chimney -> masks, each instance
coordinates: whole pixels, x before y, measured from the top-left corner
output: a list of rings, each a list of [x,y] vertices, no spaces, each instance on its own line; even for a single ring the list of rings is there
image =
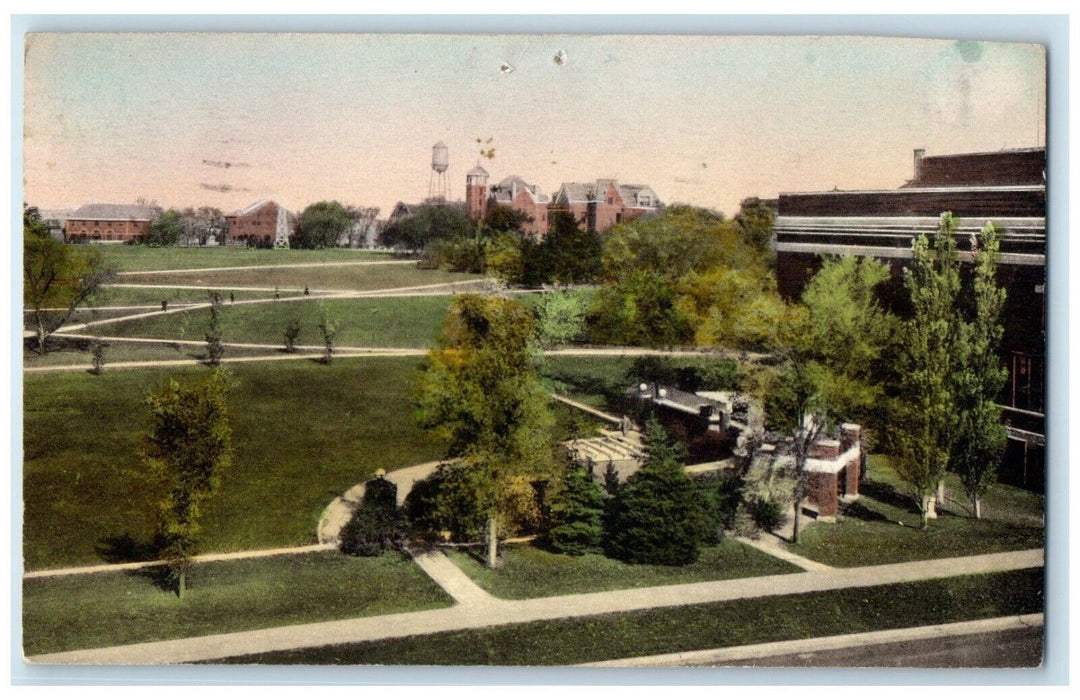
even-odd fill
[[[921,179],[923,160],[925,153],[925,149],[921,148],[917,149],[914,149],[914,179],[917,183]]]

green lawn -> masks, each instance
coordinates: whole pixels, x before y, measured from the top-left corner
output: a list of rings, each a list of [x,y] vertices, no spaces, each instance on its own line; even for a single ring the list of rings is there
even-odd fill
[[[308,286],[311,290],[345,290],[358,291],[402,288],[450,283],[473,282],[484,279],[484,275],[421,269],[410,263],[386,265],[371,265],[223,270],[208,272],[178,272],[166,274],[146,274],[124,275],[117,282],[137,284],[228,287],[240,289],[246,287],[280,287],[282,291],[303,289]]]
[[[971,517],[958,478],[950,474],[947,479],[948,503],[926,531],[919,529],[920,519],[913,500],[905,495],[905,488],[891,468],[888,456],[873,455],[868,458],[868,476],[860,486],[861,499],[844,507],[836,523],[818,523],[804,532],[799,545],[789,545],[789,550],[811,559],[835,566],[850,567],[1044,547],[1043,496],[1006,485],[997,485],[992,488],[981,521]]]
[[[799,572],[799,568],[732,540],[724,540],[718,545],[703,548],[699,560],[693,564],[682,567],[631,565],[599,555],[572,556],[552,553],[532,546],[510,546],[504,550],[504,567],[494,572],[465,552],[448,550],[450,558],[484,589],[498,597],[520,599],[631,588],[636,588]]]
[[[585,357],[547,356],[544,361],[541,372],[547,384],[552,390],[598,409],[616,412],[622,411],[621,400],[625,389],[630,385],[626,376],[636,358],[620,357]]]
[[[563,665],[622,658],[945,623],[1044,611],[1042,568],[1010,572],[777,597],[771,597],[540,622],[237,657],[226,661],[231,663],[298,664],[529,665]]]
[[[159,569],[130,572],[92,574],[28,580],[23,581],[23,642],[26,655],[163,640],[347,618],[448,607],[453,601],[409,560],[396,552],[373,558],[348,557],[334,551],[193,565],[188,577],[189,587],[182,600],[158,586]]]
[[[106,262],[118,271],[180,269],[327,262],[343,262],[357,260],[393,260],[393,255],[387,253],[350,249],[295,250],[273,250],[238,247],[198,248],[181,248],[177,247],[159,248],[145,246],[101,245],[93,248],[100,250]]]
[[[234,441],[234,466],[224,477],[221,492],[206,508],[203,520],[202,551],[231,551],[314,542],[320,513],[334,497],[382,467],[388,470],[440,458],[444,450],[415,425],[409,391],[416,378],[419,358],[357,358],[336,360],[330,367],[306,361],[283,363],[248,363],[230,367],[237,384],[230,402]],[[97,377],[82,372],[30,374],[24,376],[24,551],[28,570],[107,561],[116,538],[146,539],[153,530],[153,503],[140,482],[139,438],[148,414],[141,400],[170,376],[195,377],[208,371],[205,367],[108,371]]]
[[[110,371],[112,364],[122,362],[190,360],[203,360],[207,357],[205,344],[175,346],[168,343],[149,343],[121,341],[108,341],[105,351],[105,372]],[[38,354],[33,344],[23,349],[23,366],[27,368],[87,365],[92,362],[92,355],[88,348],[89,341],[84,339],[71,339],[55,349],[55,343],[50,343],[50,350],[44,357]],[[228,347],[224,358],[229,359],[243,357],[275,355],[280,351],[257,348],[242,348]],[[307,362],[311,361],[297,358],[296,362]],[[116,371],[131,371],[125,370],[116,367]],[[306,351],[310,354],[316,351]]]
[[[314,301],[304,297],[294,300],[281,300],[273,303],[224,306],[221,313],[221,323],[224,342],[283,344],[283,330],[289,320],[295,318],[301,322],[302,330],[297,342],[302,345],[317,345],[323,343],[319,329],[321,308],[325,307],[331,317],[339,320],[341,325],[336,343],[340,346],[427,348],[433,343],[444,321],[452,296],[389,297]],[[197,340],[203,338],[209,319],[209,309],[203,308],[185,312],[107,324],[95,327],[97,333],[111,336]]]

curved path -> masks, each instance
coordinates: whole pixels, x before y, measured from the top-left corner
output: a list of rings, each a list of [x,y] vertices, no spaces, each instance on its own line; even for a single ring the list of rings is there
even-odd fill
[[[462,580],[460,570],[446,568],[441,552],[417,556],[418,563],[438,582],[461,597],[455,606],[444,609],[305,624],[157,642],[47,654],[28,658],[28,662],[47,664],[173,664],[215,660],[244,655],[353,643],[544,620],[627,612],[639,610],[891,584],[966,575],[1040,567],[1045,563],[1042,549],[875,566],[800,573],[519,600],[502,600],[476,591]]]

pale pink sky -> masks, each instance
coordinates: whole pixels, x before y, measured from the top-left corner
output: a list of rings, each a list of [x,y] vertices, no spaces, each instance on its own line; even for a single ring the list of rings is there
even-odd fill
[[[235,34],[40,34],[27,37],[25,99],[25,201],[43,208],[75,207],[88,202],[132,202],[141,196],[166,206],[211,205],[230,211],[266,196],[297,210],[321,198],[381,207],[385,216],[397,200],[416,201],[427,195],[432,144],[441,140],[449,146],[452,197],[463,198],[465,173],[481,159],[476,139],[492,139],[496,157],[481,162],[495,180],[516,173],[552,194],[561,182],[609,177],[651,185],[665,202],[687,202],[733,213],[746,195],[773,197],[782,191],[896,187],[911,176],[912,148],[925,148],[928,155],[1044,145],[1045,55],[1040,45],[845,37],[704,37]],[[560,49],[567,53],[562,66],[552,59]]]

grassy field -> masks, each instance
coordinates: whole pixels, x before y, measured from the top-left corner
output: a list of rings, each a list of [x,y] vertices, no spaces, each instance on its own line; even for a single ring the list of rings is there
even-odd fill
[[[301,290],[308,286],[312,292],[319,290],[341,290],[360,291],[401,288],[449,283],[473,282],[484,279],[484,275],[420,269],[411,263],[385,265],[370,265],[224,270],[208,272],[179,272],[164,274],[137,274],[121,276],[118,281],[127,284],[209,286],[241,289],[245,287],[279,287],[283,292]]]
[[[231,420],[234,432],[234,466],[224,477],[221,492],[206,508],[203,521],[202,551],[230,551],[314,542],[320,513],[334,497],[380,468],[388,470],[440,458],[444,451],[414,424],[409,390],[416,378],[418,358],[361,358],[337,360],[329,366],[303,361],[286,363],[251,363],[230,368],[237,383],[231,399]],[[27,569],[98,563],[120,556],[115,543],[126,535],[140,542],[149,537],[153,527],[153,503],[142,484],[138,445],[148,415],[142,402],[148,391],[158,389],[169,376],[192,378],[209,371],[203,367],[172,369],[107,371],[97,378],[86,373],[29,374],[24,377],[24,550]]]
[[[335,551],[200,564],[195,564],[188,575],[189,587],[182,600],[159,587],[160,569],[24,580],[23,585],[23,640],[25,654],[37,654],[162,640],[330,620],[439,608],[453,603],[414,563],[396,552],[373,558],[348,557]]]
[[[166,343],[151,343],[120,341],[108,341],[105,350],[105,372],[110,371],[112,365],[121,362],[193,360],[204,361],[207,354],[205,343],[177,345]],[[33,344],[23,349],[23,368],[60,367],[91,364],[92,358],[87,339],[66,339],[60,348],[50,342],[50,350],[44,357],[38,354]],[[225,353],[225,361],[242,357],[269,356],[283,356],[283,351],[257,348],[245,348],[227,347]],[[309,350],[302,353],[309,355],[319,351]],[[296,362],[311,362],[296,357]]]
[[[977,520],[970,516],[959,480],[951,473],[946,479],[949,501],[926,531],[919,529],[920,519],[914,503],[890,465],[888,456],[872,455],[868,460],[867,478],[860,486],[861,499],[846,506],[836,523],[819,523],[804,532],[799,545],[788,545],[790,550],[808,558],[834,566],[849,567],[1044,547],[1044,496],[1001,484],[992,488],[984,510],[984,519]]]
[[[349,249],[293,250],[274,250],[237,247],[213,248],[157,248],[145,246],[103,245],[93,247],[100,250],[106,262],[117,271],[183,269],[221,267],[374,260],[390,260],[394,257],[388,253]]]
[[[223,342],[282,344],[284,327],[289,320],[295,318],[301,322],[302,330],[297,342],[303,345],[322,344],[322,338],[318,326],[324,306],[331,318],[339,320],[340,330],[336,341],[339,346],[426,348],[433,343],[445,318],[452,296],[418,296],[350,299],[314,301],[302,297],[297,300],[281,300],[273,303],[224,306],[221,315]],[[97,333],[110,336],[196,340],[203,339],[210,312],[204,308],[185,312],[107,324],[95,327]]]
[[[494,595],[502,598],[521,599],[578,593],[645,587],[799,572],[799,568],[732,540],[724,540],[718,545],[703,548],[697,563],[682,567],[631,565],[599,555],[572,556],[548,552],[532,546],[513,546],[505,548],[503,569],[492,571],[466,552],[450,550],[448,554],[477,584]]]
[[[525,665],[560,665],[823,636],[927,625],[1039,612],[1044,609],[1042,568],[1013,572],[968,576],[910,583],[657,609],[628,613],[540,622],[238,657],[226,661],[234,663],[293,664]]]

